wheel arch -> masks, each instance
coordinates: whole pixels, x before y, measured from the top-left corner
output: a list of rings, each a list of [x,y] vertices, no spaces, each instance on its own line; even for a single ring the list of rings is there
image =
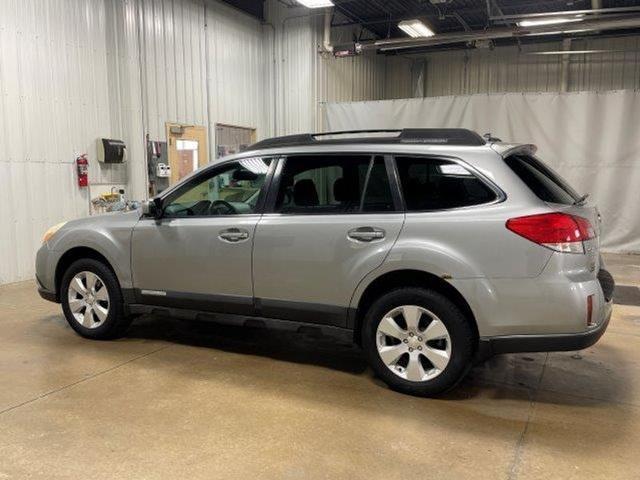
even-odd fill
[[[397,288],[416,287],[433,290],[445,296],[455,304],[463,313],[471,325],[477,340],[479,335],[476,317],[464,296],[453,286],[441,277],[426,271],[410,269],[400,269],[384,273],[371,281],[366,287],[358,300],[354,315],[353,325],[354,329],[354,341],[361,346],[361,330],[365,314],[372,303],[382,295]]]
[[[107,258],[107,257],[98,251],[92,248],[84,246],[77,246],[69,249],[61,256],[56,265],[54,281],[56,296],[59,300],[61,297],[61,286],[62,278],[71,264],[77,260],[87,258],[93,259],[99,261],[112,271],[118,281],[118,276],[110,261]]]

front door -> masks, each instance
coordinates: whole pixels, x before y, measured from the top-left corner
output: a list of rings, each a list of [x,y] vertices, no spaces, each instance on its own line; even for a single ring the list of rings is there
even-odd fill
[[[132,269],[137,298],[140,303],[219,312],[253,314],[251,256],[253,238],[258,220],[262,189],[270,163],[270,159],[252,158],[207,168],[163,199],[163,214],[161,219],[143,218],[135,227],[132,240]]]
[[[288,319],[346,327],[348,306],[358,283],[370,272],[381,265],[399,234],[405,217],[392,193],[391,184],[384,157],[367,155],[309,155],[287,157],[283,167],[279,166],[274,181],[278,191],[259,223],[256,232],[253,258],[254,268],[254,287],[256,307],[262,316]]]

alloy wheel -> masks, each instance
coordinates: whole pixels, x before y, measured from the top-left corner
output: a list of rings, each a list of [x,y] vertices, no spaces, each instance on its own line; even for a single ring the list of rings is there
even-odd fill
[[[431,380],[443,372],[449,363],[451,356],[451,339],[445,324],[433,313],[422,307],[414,305],[404,305],[393,309],[384,315],[377,328],[376,335],[376,343],[379,356],[385,365],[396,375],[406,380],[414,382],[421,382]]]
[[[68,302],[69,308],[75,320],[84,327],[92,329],[100,327],[106,321],[109,311],[110,303],[109,294],[106,286],[100,277],[94,273],[89,271],[83,271],[76,274],[72,279],[68,288]]]

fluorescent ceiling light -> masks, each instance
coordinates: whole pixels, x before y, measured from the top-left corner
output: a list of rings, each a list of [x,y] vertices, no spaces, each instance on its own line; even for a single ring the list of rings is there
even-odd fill
[[[517,24],[520,27],[530,27],[551,25],[558,24],[577,22],[583,21],[585,19],[581,17],[573,17],[569,18],[565,17],[561,17],[557,18],[546,18],[526,20],[518,21]]]
[[[330,0],[297,0],[297,2],[308,8],[317,8],[330,7],[334,6],[334,3]]]
[[[403,21],[398,24],[398,27],[410,36],[414,38],[427,37],[434,36],[434,32],[422,22],[416,19],[417,20],[409,20]]]
[[[530,52],[526,53],[529,55],[562,55],[583,54],[588,54],[611,53],[620,52],[624,50],[568,50],[566,51],[552,51]]]
[[[585,29],[572,29],[570,30],[560,30],[554,31],[536,32],[532,32],[527,34],[527,36],[533,36],[552,35],[571,34],[578,33],[582,33],[590,31],[591,30]]]

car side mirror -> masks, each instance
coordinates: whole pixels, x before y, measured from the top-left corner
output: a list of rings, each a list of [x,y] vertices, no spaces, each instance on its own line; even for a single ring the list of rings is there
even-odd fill
[[[157,219],[161,217],[162,213],[161,200],[157,198],[156,198],[142,202],[142,214],[146,217],[151,217]]]

